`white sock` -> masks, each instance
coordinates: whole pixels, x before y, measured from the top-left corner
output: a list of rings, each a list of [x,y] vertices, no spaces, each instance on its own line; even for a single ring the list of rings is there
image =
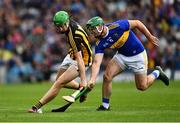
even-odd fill
[[[103,101],[102,105],[107,109],[109,108],[109,103],[104,103]]]
[[[158,79],[160,72],[158,70],[154,70],[152,73],[156,79],[157,77]]]

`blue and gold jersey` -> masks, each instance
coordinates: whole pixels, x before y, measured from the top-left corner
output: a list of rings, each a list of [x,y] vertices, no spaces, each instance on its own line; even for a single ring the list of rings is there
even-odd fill
[[[104,53],[104,50],[107,48],[115,49],[121,54],[127,56],[133,56],[138,54],[143,51],[144,51],[144,47],[141,42],[136,36],[133,32],[133,31],[130,30],[130,26],[128,20],[118,20],[118,21],[111,23],[107,24],[106,26],[107,26],[109,30],[106,36],[100,39],[97,43],[95,49],[95,53]]]

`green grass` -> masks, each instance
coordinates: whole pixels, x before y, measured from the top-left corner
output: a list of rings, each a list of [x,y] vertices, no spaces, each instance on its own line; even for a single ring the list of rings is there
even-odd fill
[[[172,81],[169,87],[164,86],[161,82],[157,82],[150,88],[146,91],[142,92],[137,90],[133,82],[129,83],[113,83],[113,87],[112,96],[110,101],[111,105],[111,111],[100,112],[96,111],[97,106],[101,105],[101,84],[97,84],[93,91],[89,94],[88,99],[85,103],[81,103],[77,102],[71,105],[71,106],[66,112],[62,113],[51,113],[51,108],[58,108],[66,103],[60,96],[69,94],[73,92],[72,90],[63,89],[59,94],[54,100],[43,107],[43,114],[34,114],[26,113],[26,110],[29,108],[50,88],[51,84],[46,83],[40,84],[30,84],[8,85],[0,85],[0,121],[15,121],[28,122],[26,121],[37,122],[46,121],[51,122],[55,121],[72,122],[99,121],[103,122],[130,121],[141,122],[139,121],[148,122],[158,121],[163,122],[171,122],[180,121],[180,82],[176,82]]]

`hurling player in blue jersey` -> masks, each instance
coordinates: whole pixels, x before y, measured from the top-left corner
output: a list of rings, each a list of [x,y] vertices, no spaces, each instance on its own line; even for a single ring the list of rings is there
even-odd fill
[[[92,66],[90,81],[88,82],[90,87],[93,87],[95,83],[100,67],[102,60],[103,60],[104,50],[108,48],[112,49],[116,49],[117,52],[108,64],[103,76],[102,97],[102,104],[97,110],[110,110],[109,101],[111,95],[112,87],[112,79],[117,75],[124,71],[126,68],[132,70],[134,73],[135,77],[135,81],[137,89],[144,91],[154,83],[154,80],[159,79],[166,85],[169,85],[169,80],[168,78],[163,71],[160,66],[156,66],[152,73],[148,75],[147,74],[147,67],[148,63],[147,56],[145,49],[140,40],[139,40],[131,29],[135,28],[137,29],[145,35],[147,39],[155,45],[158,46],[158,39],[150,33],[143,23],[138,20],[119,20],[115,22],[111,23],[105,25],[103,20],[99,17],[93,17],[87,22],[86,26],[88,30],[95,38],[99,39],[100,40],[96,43],[94,60]]]

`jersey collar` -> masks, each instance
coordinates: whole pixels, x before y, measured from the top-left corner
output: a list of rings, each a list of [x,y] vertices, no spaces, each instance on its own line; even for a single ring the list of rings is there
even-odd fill
[[[108,36],[109,32],[109,29],[106,25],[105,27],[107,30],[106,35],[102,38],[106,38]]]

